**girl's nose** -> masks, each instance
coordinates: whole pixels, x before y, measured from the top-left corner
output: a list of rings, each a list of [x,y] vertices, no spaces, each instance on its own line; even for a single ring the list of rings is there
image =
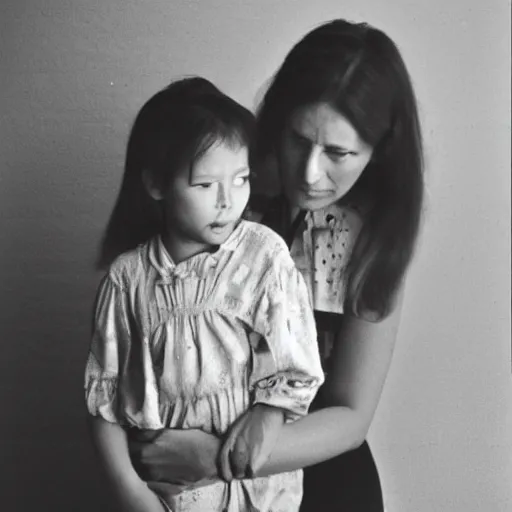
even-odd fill
[[[321,176],[321,164],[320,159],[322,151],[321,147],[316,145],[312,145],[306,160],[305,164],[304,175],[304,179],[305,183],[309,185],[313,184],[319,180]]]
[[[231,192],[230,187],[220,183],[218,188],[217,205],[218,209],[226,209],[231,207]]]

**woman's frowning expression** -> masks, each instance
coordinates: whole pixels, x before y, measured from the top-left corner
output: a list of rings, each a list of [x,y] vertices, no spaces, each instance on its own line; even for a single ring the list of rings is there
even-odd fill
[[[341,114],[325,103],[318,103],[299,108],[293,112],[284,131],[279,158],[284,192],[293,207],[309,210],[316,210],[334,203],[348,192],[363,172],[372,156],[373,148],[361,138],[351,123]]]

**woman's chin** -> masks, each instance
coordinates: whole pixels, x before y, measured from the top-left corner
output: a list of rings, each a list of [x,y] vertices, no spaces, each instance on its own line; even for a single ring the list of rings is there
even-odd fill
[[[324,208],[329,206],[336,201],[336,197],[331,194],[318,197],[314,197],[308,196],[304,194],[297,194],[293,197],[290,197],[289,199],[292,206],[296,206],[303,210],[310,210],[312,211]]]

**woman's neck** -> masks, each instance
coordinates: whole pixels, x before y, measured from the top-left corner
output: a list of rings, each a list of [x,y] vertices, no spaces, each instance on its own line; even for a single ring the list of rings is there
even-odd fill
[[[294,223],[293,222],[297,217],[300,211],[300,208],[296,206],[289,206],[288,210],[289,214],[289,219],[290,223]]]

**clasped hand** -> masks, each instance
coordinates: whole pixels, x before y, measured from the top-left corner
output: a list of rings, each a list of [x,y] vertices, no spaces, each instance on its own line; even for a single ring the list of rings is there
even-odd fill
[[[147,482],[162,482],[180,485],[184,487],[205,485],[218,478],[225,480],[256,477],[269,457],[275,445],[284,421],[283,410],[262,404],[256,404],[236,421],[222,440],[213,435],[197,429],[188,430],[166,429],[153,434],[152,439],[130,438],[129,447],[133,464],[140,477]]]

